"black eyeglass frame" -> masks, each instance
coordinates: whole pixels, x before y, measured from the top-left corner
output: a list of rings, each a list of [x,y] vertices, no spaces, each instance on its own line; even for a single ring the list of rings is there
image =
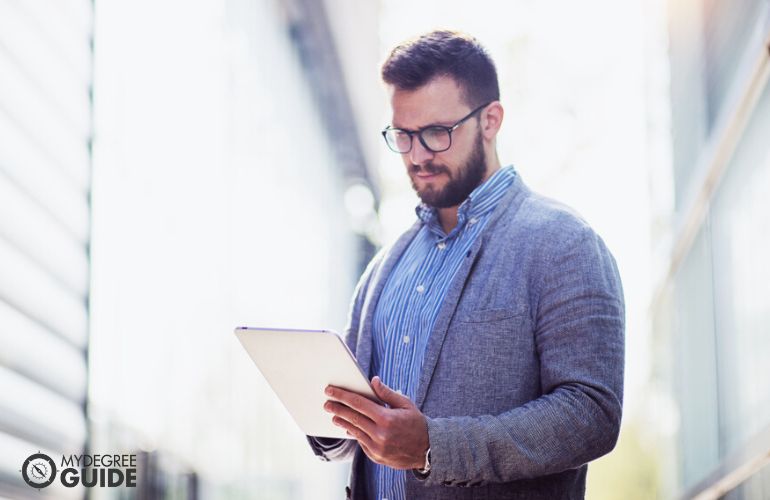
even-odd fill
[[[451,148],[452,142],[452,132],[458,128],[463,123],[480,111],[495,101],[490,101],[476,108],[451,126],[435,125],[429,125],[418,130],[414,131],[392,127],[388,125],[381,133],[389,149],[395,153],[404,154],[409,153],[413,147],[413,140],[415,134],[420,142],[425,149],[431,152],[436,153],[444,152]],[[449,143],[446,148],[437,150],[429,147],[424,139],[422,134],[426,131],[432,129],[440,129],[446,132],[449,138]],[[387,138],[387,133],[394,130],[402,132],[406,134],[410,137],[410,147],[405,151],[398,151],[391,146]]]

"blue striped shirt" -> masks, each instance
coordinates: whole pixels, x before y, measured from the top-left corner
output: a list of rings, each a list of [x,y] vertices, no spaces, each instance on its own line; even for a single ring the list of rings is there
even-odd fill
[[[385,384],[414,400],[427,342],[450,283],[468,251],[485,226],[491,213],[512,183],[516,173],[511,165],[500,169],[475,189],[458,208],[457,226],[448,235],[443,231],[435,208],[422,204],[415,209],[423,225],[404,252],[388,278],[376,308],[373,321],[373,340],[372,375],[379,375]],[[370,492],[375,492],[377,500],[405,500],[405,471],[383,466],[367,460],[367,472]]]

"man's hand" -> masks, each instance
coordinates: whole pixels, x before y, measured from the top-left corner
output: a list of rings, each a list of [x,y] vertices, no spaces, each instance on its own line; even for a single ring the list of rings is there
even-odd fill
[[[356,439],[368,457],[375,462],[397,469],[418,469],[423,467],[425,462],[425,454],[429,446],[427,423],[424,416],[410,399],[392,390],[383,383],[376,375],[372,380],[372,386],[378,398],[389,405],[388,409],[360,395],[335,386],[328,386],[325,393],[332,400],[325,402],[324,409],[334,414],[333,422],[346,429],[348,435]]]

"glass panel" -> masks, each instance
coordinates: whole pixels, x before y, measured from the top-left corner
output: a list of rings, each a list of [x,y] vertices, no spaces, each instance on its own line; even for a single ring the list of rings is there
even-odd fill
[[[690,252],[682,264],[675,278],[675,300],[677,304],[675,336],[676,365],[674,369],[681,419],[679,431],[681,444],[680,464],[683,489],[691,487],[717,466],[719,462],[717,384],[716,361],[713,319],[713,295],[711,271],[711,254],[709,246],[708,225],[706,225],[697,238]]]
[[[760,100],[752,118],[731,162],[712,205],[714,274],[716,305],[716,326],[719,350],[720,404],[723,420],[721,424],[722,441],[725,454],[742,445],[749,437],[770,424],[770,314],[770,296],[768,290],[770,279],[770,177],[770,144],[767,140],[770,135],[770,86],[768,86]]]
[[[764,0],[704,0],[704,46],[708,128],[712,128],[742,61],[741,54],[747,54],[748,45],[751,40],[757,21],[764,18],[768,3]]]
[[[706,122],[706,102],[704,77],[703,43],[699,20],[703,16],[701,0],[681,0],[674,2],[668,2],[670,10],[669,16],[670,20],[669,32],[670,48],[669,53],[671,69],[671,118],[676,211],[680,210],[684,195],[707,137]]]

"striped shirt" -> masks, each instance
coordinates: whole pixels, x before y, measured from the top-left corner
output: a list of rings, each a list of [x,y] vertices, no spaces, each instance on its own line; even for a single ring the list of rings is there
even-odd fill
[[[461,265],[465,255],[484,228],[492,211],[513,182],[516,173],[511,165],[498,170],[486,181],[473,190],[469,196],[458,208],[457,226],[448,235],[442,230],[436,208],[421,204],[416,209],[417,215],[423,224],[401,257],[388,278],[376,308],[373,321],[373,340],[372,375],[379,375],[385,384],[414,400],[427,342],[452,278]],[[367,460],[367,474],[370,490],[378,500],[400,500],[405,498],[406,471],[393,469]]]

